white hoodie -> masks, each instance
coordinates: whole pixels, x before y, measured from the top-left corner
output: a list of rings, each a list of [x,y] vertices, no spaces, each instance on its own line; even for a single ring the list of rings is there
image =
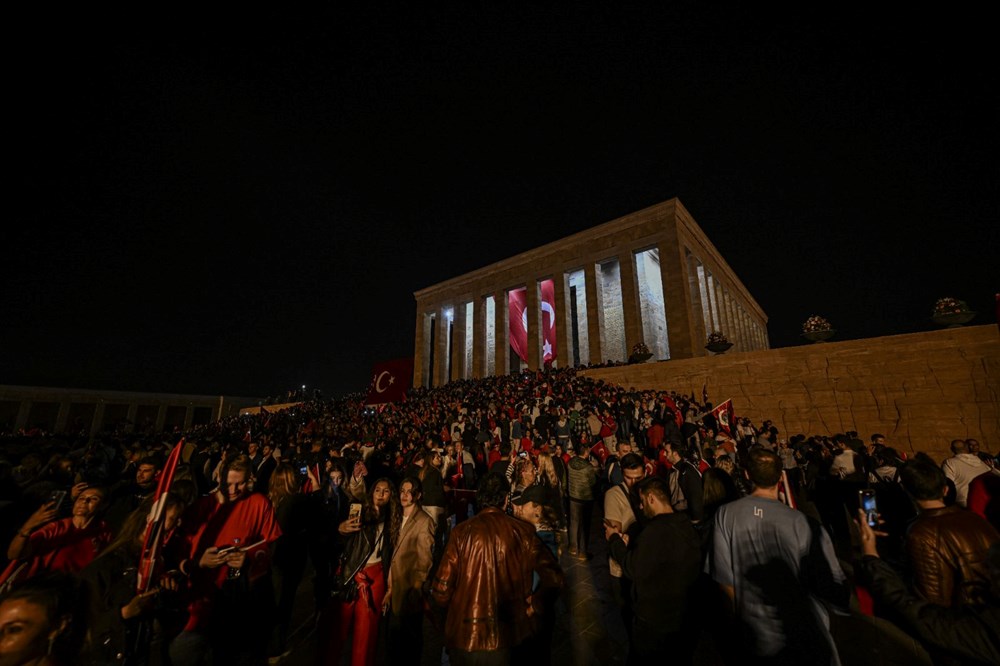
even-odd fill
[[[947,477],[954,482],[956,489],[956,504],[966,508],[969,483],[981,474],[991,471],[989,467],[974,454],[968,453],[960,453],[942,462],[942,469]]]

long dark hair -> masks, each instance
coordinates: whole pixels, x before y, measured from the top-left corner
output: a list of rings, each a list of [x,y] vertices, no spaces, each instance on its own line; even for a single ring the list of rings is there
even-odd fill
[[[147,524],[147,518],[153,504],[153,498],[149,497],[144,501],[127,518],[115,539],[102,551],[98,557],[103,557],[124,548],[130,555],[138,557],[142,548],[140,536],[144,534]],[[171,492],[164,497],[164,512],[169,509],[178,507],[182,509],[185,505],[179,496]]]
[[[382,477],[375,481],[365,499],[364,515],[366,523],[382,522],[388,530],[391,542],[394,548],[398,543],[402,522],[402,513],[397,490],[390,478]],[[390,496],[384,515],[380,518],[374,505],[373,497],[375,488],[383,482],[388,485]]]

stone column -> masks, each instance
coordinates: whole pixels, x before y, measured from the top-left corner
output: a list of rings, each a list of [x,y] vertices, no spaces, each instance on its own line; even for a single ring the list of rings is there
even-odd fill
[[[89,430],[89,435],[88,439],[91,440],[102,430],[105,411],[105,403],[103,399],[96,403],[94,414]],[[162,430],[162,424],[165,417],[166,410],[165,406],[160,409],[158,421],[160,430]]]
[[[737,343],[739,338],[738,324],[738,320],[736,316],[731,297],[728,290],[723,288],[723,299],[725,306],[727,321],[727,335],[731,342]]]
[[[486,360],[486,329],[485,306],[484,298],[480,296],[478,289],[473,298],[473,335],[472,378],[478,379],[486,376],[485,366]]]
[[[424,357],[424,347],[425,343],[424,336],[424,315],[422,306],[419,302],[417,305],[416,322],[414,340],[414,359],[412,383],[412,387],[423,387],[422,379],[424,367],[427,361]]]
[[[690,358],[707,354],[696,328],[696,319],[691,297],[691,290],[684,287],[688,284],[688,267],[684,245],[678,231],[675,213],[664,223],[664,230],[657,245],[661,263],[661,276],[671,357],[675,359]]]
[[[641,313],[635,263],[635,254],[630,250],[618,256],[620,271],[621,290],[625,336],[626,356],[623,360],[627,361],[633,346],[640,341],[644,341],[643,326],[641,318]],[[651,340],[646,345],[650,346]]]
[[[190,429],[193,421],[194,410],[193,406],[189,404],[185,411],[185,415],[183,424],[183,428],[185,431]]]
[[[55,423],[54,428],[54,433],[64,433],[65,431],[71,405],[71,401],[68,399],[60,401]]]
[[[465,370],[465,301],[463,299],[454,305],[453,334],[451,360],[451,377],[455,379],[463,379]]]
[[[739,329],[739,347],[740,351],[750,351],[746,334],[746,324],[745,313],[738,301],[736,305]]]
[[[595,264],[588,260],[584,265],[586,300],[590,363],[595,364],[603,362],[601,339],[603,312],[603,303],[600,299],[600,291],[597,280]]]
[[[745,308],[742,312],[742,321],[744,340],[747,351],[752,351],[756,349],[752,339],[751,333],[750,318]]]
[[[691,325],[695,342],[702,342],[696,347],[700,350],[703,346],[703,341],[707,340],[707,332],[697,268],[700,262],[692,255],[686,254],[687,283],[691,309],[690,313]],[[673,332],[668,327],[668,333],[673,337]],[[670,357],[674,357],[673,351]]]
[[[131,402],[128,407],[126,418],[129,424],[126,428],[126,432],[134,432],[135,426],[135,422],[138,406],[136,402]],[[221,407],[216,420],[221,420],[222,416]],[[221,404],[221,397],[220,402]]]
[[[17,431],[25,428],[28,423],[33,402],[30,400],[24,400],[20,402],[15,422],[15,431]]]
[[[500,290],[494,293],[495,315],[495,353],[496,375],[499,376],[509,374],[508,363],[508,350],[509,344],[507,326],[507,316],[508,306],[506,294],[505,290]]]
[[[443,357],[440,351],[443,324],[442,322],[443,312],[441,307],[435,307],[434,315],[430,322],[430,330],[426,332],[429,339],[429,344],[433,346],[427,348],[433,350],[430,353],[433,357],[428,375],[428,383],[429,387],[434,387],[439,386]]]
[[[437,328],[435,334],[435,347],[434,378],[432,382],[432,386],[440,386],[447,383],[448,367],[448,344],[449,324],[444,310],[448,309],[444,306],[438,306],[435,319]]]
[[[569,291],[567,285],[567,278],[565,273],[561,271],[553,275],[554,287],[556,348],[555,353],[556,358],[553,364],[556,367],[568,367],[572,365],[572,325],[569,319],[570,310],[567,306],[567,295]]]
[[[538,281],[532,276],[525,281],[526,293],[525,305],[527,316],[527,365],[530,370],[538,370],[541,365],[540,361],[541,357],[539,340],[540,332],[539,318],[540,310],[540,302]]]
[[[161,404],[158,409],[157,417],[155,422],[154,429],[155,433],[162,433],[164,428],[168,404]],[[97,417],[97,414],[95,410],[95,421]]]

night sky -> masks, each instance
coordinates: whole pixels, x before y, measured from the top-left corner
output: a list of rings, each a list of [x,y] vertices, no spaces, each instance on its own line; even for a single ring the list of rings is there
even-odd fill
[[[598,10],[472,3],[452,12],[417,3],[408,9],[344,9],[321,13],[141,15],[136,13],[23,14],[8,21],[8,189],[0,328],[0,384],[268,397],[302,383],[335,394],[365,388],[374,361],[413,355],[414,291],[677,195],[767,313],[772,346],[801,345],[800,324],[813,313],[829,318],[840,340],[935,329],[929,317],[936,298],[953,295],[980,312],[974,323],[994,322],[1000,194],[997,81],[993,21],[984,15],[913,15],[827,5],[803,15],[708,3]]]

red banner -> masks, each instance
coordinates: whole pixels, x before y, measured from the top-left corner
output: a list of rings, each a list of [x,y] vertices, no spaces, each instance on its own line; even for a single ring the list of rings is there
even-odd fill
[[[508,292],[509,324],[509,332],[510,344],[517,356],[528,363],[528,320],[526,287]],[[542,337],[542,349],[541,360],[543,364],[548,364],[557,358],[557,350],[554,281],[550,279],[539,282]]]
[[[405,393],[410,387],[413,371],[413,358],[405,358],[377,363],[373,370],[372,378],[365,404],[370,405],[401,401],[405,399]]]
[[[175,446],[169,455],[159,478],[153,504],[148,516],[138,570],[137,581],[137,593],[147,592],[150,588],[155,575],[155,568],[161,556],[160,549],[164,542],[165,536],[163,529],[165,520],[164,511],[167,494],[171,488],[175,472],[179,463],[185,440],[181,439]]]
[[[540,282],[543,344],[542,351],[542,364],[549,364],[557,357],[556,330],[556,314],[554,290],[554,281],[550,279]]]
[[[735,418],[731,399],[728,399],[713,409],[711,413],[715,418],[719,426],[719,429],[724,431],[731,436],[733,436]]]
[[[524,362],[528,362],[526,296],[526,288],[508,291],[509,323],[509,333],[510,345],[518,357]]]

